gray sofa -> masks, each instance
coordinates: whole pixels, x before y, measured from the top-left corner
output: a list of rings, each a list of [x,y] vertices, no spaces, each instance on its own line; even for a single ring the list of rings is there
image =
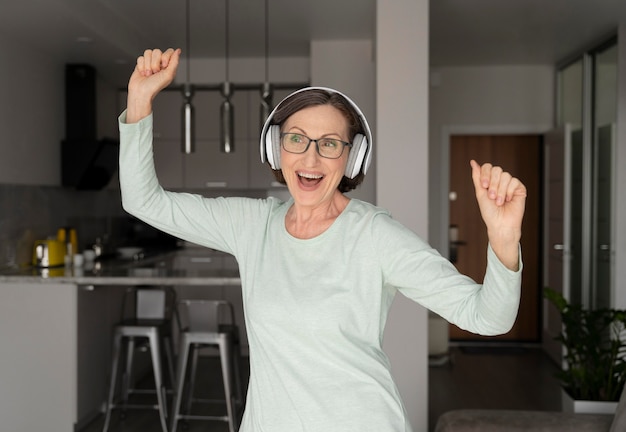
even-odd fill
[[[541,411],[489,410],[473,410],[465,409],[448,411],[439,418],[436,425],[435,432],[511,432],[519,431],[546,432],[568,432],[572,431],[579,432],[626,432],[626,386],[621,394],[615,415],[576,414],[572,413]]]

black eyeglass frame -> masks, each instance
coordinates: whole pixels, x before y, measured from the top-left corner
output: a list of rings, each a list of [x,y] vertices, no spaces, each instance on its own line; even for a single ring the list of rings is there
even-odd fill
[[[311,142],[315,142],[316,146],[316,150],[319,156],[329,159],[336,159],[340,158],[343,154],[345,147],[352,147],[352,143],[344,141],[339,139],[333,138],[326,138],[312,139],[305,135],[293,132],[280,132],[280,143],[282,148],[286,151],[293,154],[302,154],[307,152],[310,146]],[[308,141],[303,151],[299,152],[290,151],[286,149],[283,142],[283,138],[288,135],[295,135],[303,138],[308,140]],[[329,140],[338,142],[342,144],[341,152],[338,156],[334,157],[330,157],[322,155],[320,151],[319,141]]]

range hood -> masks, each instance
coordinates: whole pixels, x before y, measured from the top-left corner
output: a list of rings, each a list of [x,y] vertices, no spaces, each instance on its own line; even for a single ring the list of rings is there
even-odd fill
[[[89,141],[65,140],[62,143],[62,185],[66,187],[71,187],[80,190],[99,190],[107,186],[113,176],[117,172],[119,149],[119,141],[112,139],[105,138],[105,139]]]
[[[104,188],[110,181],[117,170],[118,165],[119,143],[118,139],[108,138],[97,139],[96,126],[96,71],[92,66],[84,64],[67,64],[65,73],[66,139],[61,142],[61,163],[62,185],[80,190],[98,190]]]

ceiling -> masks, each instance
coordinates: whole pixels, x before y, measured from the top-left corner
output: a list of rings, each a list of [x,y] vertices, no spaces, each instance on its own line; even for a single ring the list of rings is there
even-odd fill
[[[619,17],[626,18],[626,0],[432,0],[430,7],[430,62],[432,66],[495,64],[547,64],[554,63],[610,33],[616,28]],[[186,0],[15,0],[0,2],[0,34],[34,48],[41,53],[59,58],[68,63],[91,63],[103,77],[121,86],[125,84],[135,59],[146,47],[186,47]],[[230,57],[264,57],[267,48],[270,56],[309,56],[309,40],[374,38],[376,0],[268,0],[268,19],[269,37],[265,45],[265,1],[229,0],[228,51]],[[190,51],[192,57],[224,57],[226,50],[226,0],[188,0],[190,11]]]

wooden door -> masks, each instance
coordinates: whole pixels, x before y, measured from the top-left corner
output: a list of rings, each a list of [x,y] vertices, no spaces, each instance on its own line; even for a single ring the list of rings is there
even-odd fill
[[[537,342],[540,338],[541,248],[541,192],[542,166],[541,137],[534,135],[517,135],[485,136],[471,135],[469,136],[452,136],[450,146],[450,214],[451,236],[457,242],[451,242],[451,258],[459,271],[471,277],[478,282],[482,282],[486,266],[487,233],[476,202],[469,162],[472,158],[480,163],[489,162],[501,166],[522,180],[527,187],[528,195],[522,230],[521,246],[524,265],[520,310],[516,321],[511,331],[507,334],[495,337],[483,337],[464,331],[450,324],[450,340],[482,341],[493,340],[516,342]]]

